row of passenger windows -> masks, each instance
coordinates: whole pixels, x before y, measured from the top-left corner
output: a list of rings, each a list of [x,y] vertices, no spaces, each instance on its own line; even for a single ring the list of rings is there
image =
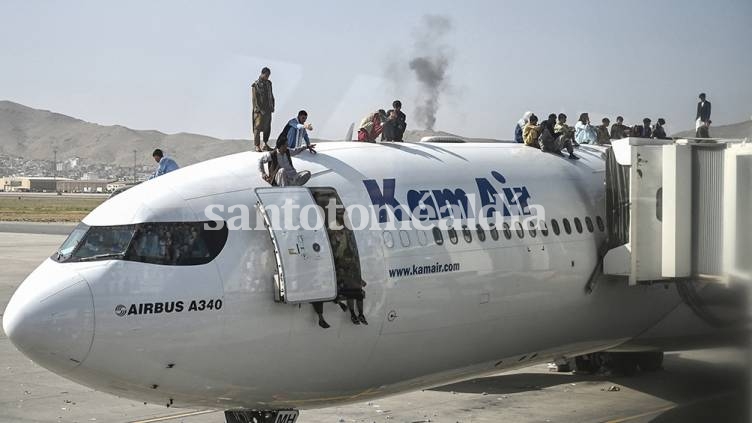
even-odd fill
[[[560,227],[558,219],[551,219],[550,224],[550,232],[546,221],[528,221],[528,228],[523,228],[523,223],[519,221],[513,223],[513,226],[506,222],[502,222],[501,232],[506,240],[510,240],[513,236],[513,231],[519,239],[524,239],[526,231],[529,237],[534,238],[539,234],[543,237],[548,237],[551,231],[555,237],[560,235],[563,227],[563,231],[567,234],[573,234],[573,229],[572,224],[568,218],[562,218]],[[574,229],[578,233],[583,233],[585,229],[592,234],[595,230],[595,225],[600,232],[605,231],[605,226],[603,220],[600,216],[596,216],[594,225],[593,219],[589,216],[584,218],[584,228],[583,222],[578,216],[571,220],[574,224]],[[487,240],[486,230],[482,226],[478,224],[474,231],[464,224],[461,229],[461,235],[465,242],[470,243],[473,239],[473,231],[480,242]],[[434,227],[432,231],[435,243],[441,246],[444,242],[444,238],[443,231],[438,227]],[[459,240],[460,235],[455,228],[448,228],[447,235],[450,243],[457,244]],[[488,231],[490,238],[495,241],[499,240],[500,236],[499,231],[496,226],[492,224]]]

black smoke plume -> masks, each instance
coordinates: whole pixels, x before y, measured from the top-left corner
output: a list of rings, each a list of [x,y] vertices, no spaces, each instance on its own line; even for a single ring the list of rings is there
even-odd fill
[[[447,34],[451,32],[452,26],[451,20],[447,16],[433,15],[426,15],[416,33],[414,55],[408,63],[416,78],[419,86],[417,104],[415,111],[417,121],[429,130],[433,130],[436,120],[436,115],[440,105],[440,98],[443,91],[447,88],[449,83],[447,73],[451,60],[451,53],[444,40]]]

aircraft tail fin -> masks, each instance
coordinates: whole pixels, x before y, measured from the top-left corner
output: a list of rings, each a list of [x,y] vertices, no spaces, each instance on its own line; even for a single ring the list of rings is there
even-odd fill
[[[355,122],[351,123],[344,139],[346,141],[352,141],[352,138],[354,130],[354,123]]]

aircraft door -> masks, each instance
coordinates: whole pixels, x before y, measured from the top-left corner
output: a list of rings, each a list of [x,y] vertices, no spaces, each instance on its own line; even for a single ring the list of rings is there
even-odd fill
[[[275,276],[275,301],[293,304],[333,300],[337,294],[333,256],[322,212],[308,189],[301,187],[265,187],[254,189],[258,200],[257,207],[263,218],[272,240],[278,272]]]

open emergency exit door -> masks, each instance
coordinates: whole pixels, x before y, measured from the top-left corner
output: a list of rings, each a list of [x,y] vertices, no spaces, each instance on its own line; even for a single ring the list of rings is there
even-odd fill
[[[322,212],[308,189],[301,187],[263,187],[254,189],[258,200],[257,206],[263,218],[273,243],[277,269],[275,277],[275,301],[294,304],[298,303],[333,300],[336,296],[336,278],[332,252]]]

